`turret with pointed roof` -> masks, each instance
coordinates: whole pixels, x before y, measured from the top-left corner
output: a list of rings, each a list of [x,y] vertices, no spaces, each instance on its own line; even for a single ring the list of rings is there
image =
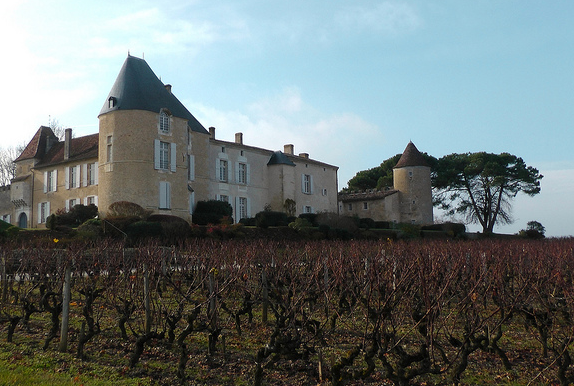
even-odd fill
[[[429,167],[429,166],[424,157],[416,147],[411,140],[404,151],[401,157],[395,166],[395,168],[401,168],[409,166],[420,166]]]
[[[208,132],[201,124],[171,92],[171,87],[164,85],[160,79],[154,73],[145,60],[132,56],[128,55],[112,88],[100,112],[100,115],[119,110],[140,110],[149,111],[157,113],[162,109],[167,109],[173,116],[188,120],[188,124],[192,131],[208,134]]]

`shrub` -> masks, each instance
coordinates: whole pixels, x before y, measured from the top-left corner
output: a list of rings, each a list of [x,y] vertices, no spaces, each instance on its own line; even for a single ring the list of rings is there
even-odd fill
[[[239,223],[244,225],[245,226],[256,226],[257,224],[257,223],[255,218],[242,218],[239,222]]]
[[[199,201],[197,204],[193,214],[192,220],[194,224],[202,225],[213,224],[219,224],[224,217],[228,217],[233,222],[232,218],[233,210],[230,204],[226,202],[217,200],[209,200],[207,201]]]
[[[135,203],[126,201],[118,201],[113,203],[109,206],[109,210],[107,215],[110,217],[136,217],[140,219],[147,219],[151,213],[151,210],[147,210]]]
[[[373,219],[369,218],[360,218],[359,221],[359,227],[362,228],[366,229],[370,229],[375,227],[375,222]]]
[[[255,217],[256,221],[256,225],[261,228],[266,228],[270,226],[288,226],[287,214],[282,212],[274,211],[263,211],[258,213],[257,213]]]
[[[294,222],[289,223],[289,227],[296,230],[298,232],[312,227],[312,224],[305,218],[299,217],[301,218],[297,218]]]
[[[317,214],[315,213],[303,213],[299,215],[299,218],[302,218],[308,220],[312,227],[313,226],[317,226]]]
[[[160,223],[140,220],[131,224],[127,227],[126,232],[131,239],[136,240],[153,237],[160,237],[163,232],[162,226]]]

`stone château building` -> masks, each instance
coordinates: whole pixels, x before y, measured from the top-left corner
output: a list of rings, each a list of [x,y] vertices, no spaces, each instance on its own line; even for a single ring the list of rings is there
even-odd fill
[[[423,156],[412,142],[410,141],[393,170],[393,188],[380,191],[373,190],[355,193],[339,193],[339,211],[340,215],[355,216],[362,218],[371,218],[376,221],[388,221],[392,223],[402,223],[429,224],[433,222],[433,212],[431,178],[431,170]]]
[[[312,159],[305,153],[296,155],[292,144],[285,145],[283,151],[273,151],[244,144],[242,133],[236,133],[234,141],[230,142],[216,138],[214,128],[205,129],[201,124],[173,94],[170,85],[164,85],[144,60],[128,55],[114,84],[99,114],[99,130],[97,134],[73,138],[71,129],[67,129],[64,141],[58,141],[50,128],[41,126],[16,161],[16,175],[9,189],[11,207],[0,209],[0,216],[15,225],[32,228],[45,227],[46,218],[60,208],[66,210],[77,204],[96,204],[104,217],[111,203],[118,201],[131,201],[156,213],[174,215],[190,221],[196,202],[213,199],[225,201],[231,204],[235,221],[252,216],[266,208],[282,211],[286,199],[296,202],[296,214],[337,210],[337,175],[338,167]]]
[[[395,188],[388,191],[338,195],[337,175],[338,167],[312,159],[305,152],[296,155],[292,144],[285,145],[283,151],[274,151],[246,145],[241,132],[236,133],[233,142],[216,138],[214,127],[206,129],[173,94],[171,85],[164,85],[144,60],[128,55],[99,113],[99,133],[74,138],[71,129],[66,129],[64,141],[59,141],[50,128],[42,125],[16,160],[16,175],[10,186],[0,189],[0,218],[22,228],[44,228],[47,217],[58,210],[68,210],[77,204],[97,204],[101,215],[105,216],[110,204],[119,201],[134,202],[155,213],[174,215],[190,221],[196,202],[213,199],[230,202],[235,221],[250,217],[267,208],[283,212],[286,202],[295,203],[295,216],[304,213],[330,212],[389,221],[425,223],[432,222],[432,206],[430,190],[430,169],[414,145],[410,142],[394,171]]]

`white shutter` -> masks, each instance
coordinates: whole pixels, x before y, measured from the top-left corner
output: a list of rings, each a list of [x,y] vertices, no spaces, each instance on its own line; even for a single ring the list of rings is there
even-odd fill
[[[95,162],[94,165],[94,184],[97,185],[98,183],[98,179],[99,169],[98,162]]]
[[[65,201],[65,208],[66,212],[69,212],[70,207],[69,205],[69,201],[71,200],[67,199]]]
[[[45,217],[47,220],[47,217],[51,214],[50,209],[50,202],[48,202],[50,201],[46,202],[46,210]]]
[[[248,197],[247,196],[246,203],[247,207],[246,208],[246,216],[247,218],[251,218],[251,199]]]
[[[44,179],[43,192],[46,193],[47,193],[48,189],[48,172],[44,172]]]
[[[80,183],[80,167],[81,166],[78,165],[74,166],[75,178],[74,184],[76,184],[72,187],[76,188],[78,188],[81,186]]]
[[[176,143],[171,143],[170,155],[171,157],[170,164],[171,170],[172,172],[176,172],[177,153],[176,152]]]
[[[234,180],[237,184],[239,181],[239,162],[235,162],[235,180]]]
[[[169,182],[161,181],[159,187],[160,187],[160,191],[159,204],[160,209],[169,209],[171,208],[170,195],[170,184]]]
[[[189,194],[189,213],[192,214],[193,214],[195,203],[195,197],[194,199],[195,193],[193,192]]]
[[[65,187],[66,189],[70,189],[70,180],[69,182],[70,169],[69,167],[65,167]]]
[[[237,195],[234,200],[235,205],[234,205],[232,213],[234,214],[234,222],[237,223],[240,221],[240,213],[239,198]]]
[[[313,181],[313,175],[309,175],[310,193],[311,194],[315,193],[314,192]]]
[[[250,165],[248,164],[246,164],[246,184],[249,185],[250,183],[250,173],[251,175],[250,169]]]
[[[301,190],[303,193],[307,193],[305,191],[305,174],[302,174],[301,177]]]
[[[233,180],[233,174],[232,167],[232,163],[228,161],[227,166],[228,166],[227,175],[227,182],[232,182]]]
[[[189,155],[188,162],[188,169],[189,167],[188,174],[188,179],[192,181],[195,180],[195,164],[194,155]]]
[[[160,141],[157,139],[155,139],[154,142],[154,168],[157,169],[155,170],[160,169]]]
[[[88,186],[88,178],[87,180],[88,174],[88,164],[82,164],[82,186],[84,187]]]
[[[42,210],[42,203],[38,203],[37,217],[37,221],[39,225],[41,222],[42,212],[41,208]]]
[[[57,170],[54,170],[53,172],[52,187],[52,191],[54,191],[54,193],[57,189]]]
[[[97,207],[98,205],[98,196],[94,196],[94,203]]]

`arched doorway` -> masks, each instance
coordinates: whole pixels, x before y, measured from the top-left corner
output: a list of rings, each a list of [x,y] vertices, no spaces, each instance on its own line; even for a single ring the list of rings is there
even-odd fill
[[[23,228],[27,228],[27,217],[26,213],[22,213],[19,215],[18,222],[18,227]]]

